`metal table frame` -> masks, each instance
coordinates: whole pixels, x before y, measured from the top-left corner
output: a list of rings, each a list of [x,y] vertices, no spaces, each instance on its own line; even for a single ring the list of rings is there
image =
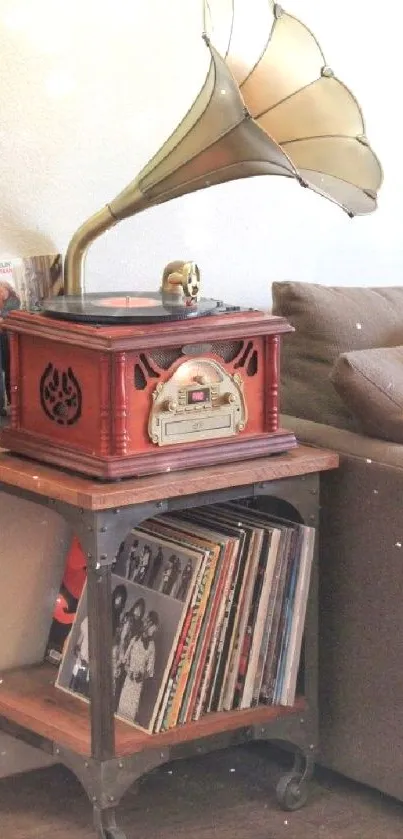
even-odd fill
[[[88,559],[88,616],[89,620],[91,755],[87,757],[65,748],[4,717],[0,717],[0,728],[29,743],[51,753],[77,776],[87,793],[93,807],[94,825],[99,839],[125,839],[125,835],[116,825],[116,809],[122,796],[137,779],[160,765],[176,759],[202,754],[236,744],[256,740],[285,741],[295,749],[295,763],[292,773],[283,778],[278,787],[278,799],[285,809],[296,809],[305,802],[307,795],[306,783],[312,775],[318,739],[317,677],[318,628],[317,624],[318,544],[316,546],[304,635],[304,711],[299,705],[267,723],[258,723],[228,731],[208,733],[200,739],[177,743],[165,747],[158,746],[158,735],[150,737],[150,747],[130,755],[116,756],[113,696],[112,651],[111,576],[113,562],[120,544],[131,528],[148,518],[166,512],[243,498],[254,498],[255,504],[269,509],[270,499],[276,499],[283,504],[284,513],[290,520],[301,521],[317,528],[319,512],[319,472],[165,499],[103,510],[88,510],[0,482],[1,490],[54,509],[66,519],[79,539]]]

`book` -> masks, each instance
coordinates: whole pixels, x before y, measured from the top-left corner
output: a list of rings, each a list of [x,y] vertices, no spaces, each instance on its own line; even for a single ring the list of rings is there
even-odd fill
[[[40,255],[25,257],[16,257],[0,261],[0,276],[1,280],[8,282],[16,291],[21,302],[21,308],[31,311],[39,311],[44,298],[61,294],[63,290],[62,254],[53,253],[53,254]]]

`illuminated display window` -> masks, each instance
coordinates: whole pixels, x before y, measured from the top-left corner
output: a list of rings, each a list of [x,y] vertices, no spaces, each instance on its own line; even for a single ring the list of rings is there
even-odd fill
[[[187,402],[189,405],[196,404],[204,403],[210,400],[210,388],[203,388],[199,389],[191,390],[187,392]]]

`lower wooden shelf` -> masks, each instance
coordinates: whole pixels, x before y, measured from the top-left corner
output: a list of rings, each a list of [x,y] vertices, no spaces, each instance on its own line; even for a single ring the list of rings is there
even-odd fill
[[[46,739],[86,756],[91,753],[89,708],[88,704],[55,688],[55,668],[47,664],[12,670],[3,674],[0,685],[0,716]],[[151,749],[203,738],[217,733],[270,722],[283,716],[301,712],[306,706],[305,700],[301,697],[293,707],[271,706],[260,706],[256,708],[208,714],[199,721],[176,727],[167,732],[151,735],[120,721],[115,722],[116,756],[123,756]]]

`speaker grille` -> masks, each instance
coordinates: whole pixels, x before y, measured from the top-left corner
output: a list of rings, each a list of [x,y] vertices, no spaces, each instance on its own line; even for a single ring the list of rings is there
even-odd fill
[[[137,390],[144,390],[147,385],[147,380],[144,372],[140,365],[136,363],[134,370],[134,385]]]
[[[168,348],[164,349],[157,349],[152,351],[148,353],[149,357],[153,359],[156,363],[160,369],[166,370],[170,368],[182,355],[180,348]]]
[[[243,347],[243,341],[229,341],[225,342],[213,342],[211,345],[211,352],[215,354],[221,358],[227,363],[232,361],[238,356],[241,351]]]
[[[204,352],[212,353],[228,363],[232,361],[239,355],[243,348],[245,342],[241,341],[229,341],[213,342],[205,345]],[[148,353],[149,357],[154,360],[160,369],[168,370],[179,358],[194,355],[178,348],[155,349]]]
[[[246,371],[248,376],[250,377],[255,376],[258,371],[258,356],[256,350],[254,350],[251,355],[247,364]]]

